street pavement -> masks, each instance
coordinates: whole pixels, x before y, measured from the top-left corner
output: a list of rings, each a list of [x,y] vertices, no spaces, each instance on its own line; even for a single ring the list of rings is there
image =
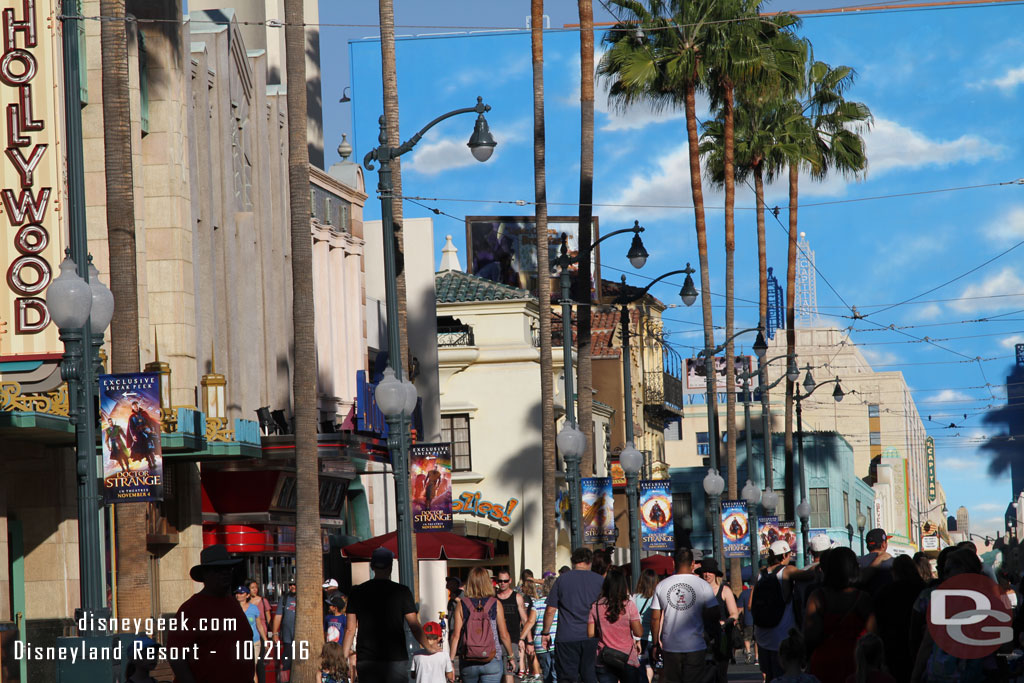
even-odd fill
[[[763,678],[757,665],[749,665],[740,663],[730,666],[728,680],[732,683],[761,683]]]

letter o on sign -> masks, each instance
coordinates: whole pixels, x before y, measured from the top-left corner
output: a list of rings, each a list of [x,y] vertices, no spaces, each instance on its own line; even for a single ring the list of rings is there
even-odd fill
[[[47,287],[51,280],[52,276],[51,268],[47,261],[37,255],[29,254],[23,254],[12,262],[7,273],[7,282],[11,289],[20,295],[27,296],[32,296],[41,292]],[[32,281],[25,281],[24,272],[26,268],[36,271],[36,278]]]
[[[16,87],[27,83],[33,79],[37,71],[37,63],[34,56],[26,50],[18,48],[6,51],[0,58],[0,78],[9,86]],[[21,73],[14,73],[11,66],[15,62],[20,62],[22,66]]]
[[[38,254],[45,250],[48,245],[49,240],[47,231],[40,224],[25,224],[15,235],[14,243],[19,252],[23,254]]]

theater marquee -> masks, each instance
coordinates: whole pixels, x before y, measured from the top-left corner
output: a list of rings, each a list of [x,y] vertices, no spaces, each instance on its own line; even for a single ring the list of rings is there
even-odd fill
[[[0,361],[55,358],[62,352],[62,346],[45,304],[45,290],[53,278],[61,257],[62,229],[58,209],[62,195],[60,133],[62,118],[61,113],[58,37],[51,0],[16,0],[0,13],[2,50],[0,54],[0,105],[6,134],[3,138],[4,154],[0,176],[0,200],[4,230],[0,244],[0,261],[5,275],[0,298],[0,319],[7,323],[7,334],[0,336]]]

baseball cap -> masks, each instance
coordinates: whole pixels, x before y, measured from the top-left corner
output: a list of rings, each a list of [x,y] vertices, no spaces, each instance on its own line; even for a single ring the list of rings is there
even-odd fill
[[[791,552],[791,546],[784,540],[777,540],[771,544],[770,551],[776,556],[781,556]]]
[[[891,536],[886,534],[884,530],[880,528],[876,528],[869,531],[865,537],[865,542],[868,548],[872,550],[879,547],[888,540]]]
[[[249,589],[245,586],[239,586],[234,590],[234,594],[247,594],[249,593]]]
[[[423,625],[423,632],[427,635],[431,635],[439,637],[443,636],[442,635],[442,629],[441,625],[437,622],[430,621]]]
[[[326,600],[327,604],[340,608],[346,607],[346,602],[344,597],[339,594],[334,594],[327,602]]]
[[[390,566],[394,560],[394,555],[388,548],[381,547],[374,550],[372,554],[370,563],[371,567],[381,568]]]
[[[820,534],[810,538],[809,545],[811,552],[820,553],[832,547],[833,544],[831,540],[827,535]]]
[[[335,579],[332,578],[322,584],[322,588],[326,589],[329,588],[338,588],[339,584]]]

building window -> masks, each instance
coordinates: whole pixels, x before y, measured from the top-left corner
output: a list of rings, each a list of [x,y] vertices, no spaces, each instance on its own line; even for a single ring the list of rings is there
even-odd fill
[[[870,445],[881,445],[881,437],[880,432],[873,431],[869,433]]]
[[[810,502],[811,506],[810,525],[813,528],[827,528],[831,526],[829,506],[829,492],[828,488],[810,488]]]
[[[469,414],[455,414],[451,415],[442,415],[441,420],[441,441],[451,443],[453,460],[452,465],[453,471],[468,471],[472,470]]]
[[[877,418],[880,416],[879,405],[875,404],[868,404],[868,412],[869,418]]]
[[[844,491],[843,494],[843,503],[844,525],[848,527],[850,525],[849,502],[849,496],[848,492]]]
[[[708,439],[708,432],[696,432],[697,450],[697,455],[710,455],[710,451]]]
[[[664,437],[666,441],[677,441],[681,439],[681,421],[677,419],[678,420],[671,420],[666,423],[664,431]]]

